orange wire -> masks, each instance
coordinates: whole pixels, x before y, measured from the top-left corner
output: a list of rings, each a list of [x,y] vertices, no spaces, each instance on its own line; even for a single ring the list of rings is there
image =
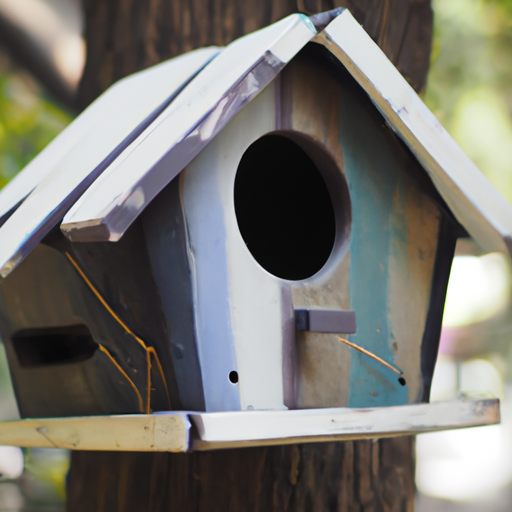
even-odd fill
[[[154,347],[148,347],[148,353],[152,353],[155,359],[155,361],[159,370],[162,380],[163,381],[166,393],[168,402],[170,409],[172,409],[172,406],[170,397],[168,389],[166,384],[164,371]]]
[[[103,298],[78,265],[72,257],[67,251],[66,255],[74,267],[91,290],[102,304],[116,321],[130,334],[145,348],[147,347],[144,342],[134,334],[131,330],[112,309]]]
[[[102,296],[69,253],[65,252],[68,259],[90,289],[109,313],[126,332],[136,339],[137,342],[142,346],[146,353],[147,369],[147,382],[146,405],[146,412],[148,415],[151,411],[150,407],[151,393],[151,353],[153,354],[161,375],[163,383],[166,393],[170,408],[171,406],[170,397],[163,369],[154,347],[148,347],[141,338],[138,337],[121,319],[108,304]]]
[[[139,410],[141,413],[144,412],[143,402],[140,393],[134,383],[109,352],[103,345],[99,344],[100,350],[105,353],[123,376],[125,377],[132,387],[137,395],[138,400],[139,404]]]
[[[361,352],[387,367],[402,377],[403,373],[402,372],[382,359],[371,352],[343,338],[337,337],[338,340],[347,345]]]

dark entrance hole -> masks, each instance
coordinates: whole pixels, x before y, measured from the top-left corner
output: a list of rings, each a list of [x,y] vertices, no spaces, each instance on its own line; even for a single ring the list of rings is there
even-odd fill
[[[253,257],[267,271],[281,278],[292,280],[302,280],[314,275],[324,266],[333,248],[336,234],[335,215],[330,195],[321,173],[306,152],[297,144],[286,137],[278,135],[268,135],[253,143],[244,154],[239,165],[235,181],[234,196],[236,215],[241,235]]]
[[[93,356],[98,346],[93,340],[91,333],[85,325],[75,325],[77,326],[34,329],[28,329],[19,331],[12,336],[13,345],[21,366],[26,367],[32,367],[80,362],[88,359]]]

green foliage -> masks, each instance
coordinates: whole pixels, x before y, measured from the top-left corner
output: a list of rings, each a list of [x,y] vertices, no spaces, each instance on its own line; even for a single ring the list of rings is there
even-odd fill
[[[505,15],[512,16],[512,0],[487,0],[487,3],[497,8],[502,10]]]
[[[497,188],[512,202],[512,91],[510,85],[512,81],[512,0],[434,0],[435,33],[431,67],[425,100],[446,128]]]
[[[9,65],[5,65],[6,58],[0,58],[0,187],[4,185],[28,163],[61,131],[68,125],[72,117],[49,100],[31,77]]]
[[[0,52],[0,187],[4,186],[9,180],[21,170],[57,135],[71,122],[72,118],[70,114],[60,108],[48,98],[31,76],[11,65],[7,57]],[[16,482],[24,502],[32,510],[50,506],[55,511],[63,506],[65,491],[65,479],[69,464],[69,453],[63,450],[25,450],[25,471],[22,477]],[[0,419],[11,419],[18,416],[4,349],[0,344]],[[0,494],[4,492],[5,484],[0,490]]]
[[[66,494],[66,476],[69,469],[70,462],[69,451],[60,449],[25,449],[25,473],[23,477],[27,483],[24,489],[25,498],[28,503],[35,505],[60,505],[64,503]]]

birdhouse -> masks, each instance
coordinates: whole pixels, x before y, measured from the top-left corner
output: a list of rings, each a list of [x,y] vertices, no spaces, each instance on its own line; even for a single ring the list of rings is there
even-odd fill
[[[98,99],[0,193],[3,224],[0,230],[0,325],[21,415],[39,418],[175,411],[206,413],[260,411],[282,415],[292,409],[377,408],[427,403],[437,354],[446,289],[457,238],[471,236],[487,250],[510,251],[512,209],[466,157],[404,79],[346,9],[309,17],[297,14],[221,48],[200,49],[119,82]]]

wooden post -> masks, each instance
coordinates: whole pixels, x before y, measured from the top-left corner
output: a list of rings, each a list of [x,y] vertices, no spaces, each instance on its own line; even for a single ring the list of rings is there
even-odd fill
[[[366,511],[405,512],[413,510],[414,486],[414,438],[397,438],[384,440],[252,448],[193,454],[74,452],[72,457],[67,510],[71,512],[135,512],[194,511],[201,512]],[[424,89],[429,62],[432,32],[432,12],[429,0],[264,0],[257,2],[233,0],[84,0],[86,18],[87,62],[79,93],[79,105],[82,109],[115,81],[129,74],[194,48],[215,44],[222,45],[296,11],[314,13],[342,6],[347,6],[417,90]]]

